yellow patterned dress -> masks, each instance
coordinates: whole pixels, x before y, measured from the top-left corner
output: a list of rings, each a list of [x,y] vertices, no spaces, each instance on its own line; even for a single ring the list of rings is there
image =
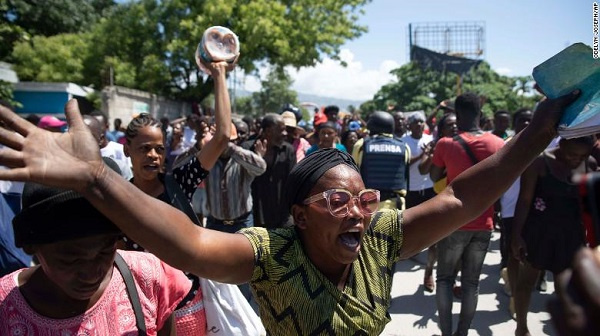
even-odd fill
[[[345,288],[341,291],[323,275],[312,263],[304,252],[295,228],[286,228],[267,231],[263,228],[250,228],[239,231],[249,238],[255,252],[255,265],[251,286],[260,307],[261,319],[269,335],[379,335],[390,320],[388,309],[391,302],[391,291],[394,268],[403,241],[401,211],[381,211],[374,215],[370,227],[365,234],[358,258],[353,264]]]

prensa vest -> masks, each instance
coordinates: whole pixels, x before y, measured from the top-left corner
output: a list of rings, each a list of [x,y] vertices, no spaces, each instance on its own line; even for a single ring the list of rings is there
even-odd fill
[[[402,140],[381,136],[374,137],[365,139],[363,147],[363,153],[361,167],[361,174],[366,187],[380,190],[381,191],[390,191],[407,189],[407,180],[406,145]]]

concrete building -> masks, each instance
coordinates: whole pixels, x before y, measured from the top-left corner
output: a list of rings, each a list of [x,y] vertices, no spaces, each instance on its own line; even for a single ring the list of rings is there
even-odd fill
[[[157,119],[166,117],[172,120],[188,115],[192,113],[192,105],[188,103],[169,100],[151,93],[119,86],[107,86],[102,91],[102,110],[107,112],[111,125],[115,118],[120,118],[125,126],[132,118],[141,113],[148,113]]]

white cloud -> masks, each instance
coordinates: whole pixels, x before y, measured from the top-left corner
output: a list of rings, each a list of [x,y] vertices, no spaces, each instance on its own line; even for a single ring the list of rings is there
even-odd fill
[[[392,60],[386,60],[381,63],[377,69],[366,69],[360,61],[354,59],[354,54],[348,49],[342,49],[340,52],[340,59],[348,64],[345,68],[340,62],[327,58],[313,67],[297,70],[289,67],[288,72],[294,80],[292,88],[297,91],[303,93],[335,98],[355,100],[369,100],[381,87],[394,79],[394,77],[388,73],[393,69],[398,68],[400,64]],[[255,91],[260,89],[260,80],[255,77],[250,76],[246,76],[244,86],[247,91]],[[261,68],[261,78],[264,78],[265,74]]]
[[[500,67],[495,69],[494,69],[497,73],[501,75],[508,76],[512,75],[513,71],[512,69],[505,67]]]

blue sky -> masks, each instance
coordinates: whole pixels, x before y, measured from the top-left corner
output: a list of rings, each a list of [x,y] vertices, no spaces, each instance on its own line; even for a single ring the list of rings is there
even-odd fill
[[[534,67],[574,42],[592,43],[592,1],[584,0],[543,1],[539,0],[504,0],[500,1],[470,0],[450,1],[414,0],[410,1],[396,0],[375,0],[364,7],[366,13],[358,20],[370,30],[357,39],[347,42],[342,48],[342,58],[350,64],[345,69],[334,61],[326,59],[314,68],[307,68],[296,71],[290,68],[290,73],[295,80],[293,88],[300,92],[340,98],[363,100],[370,99],[379,88],[393,79],[388,72],[408,62],[407,28],[409,23],[460,21],[483,21],[485,25],[485,60],[499,73],[512,76],[529,75]],[[259,88],[256,79],[246,78],[245,87],[253,91]]]

